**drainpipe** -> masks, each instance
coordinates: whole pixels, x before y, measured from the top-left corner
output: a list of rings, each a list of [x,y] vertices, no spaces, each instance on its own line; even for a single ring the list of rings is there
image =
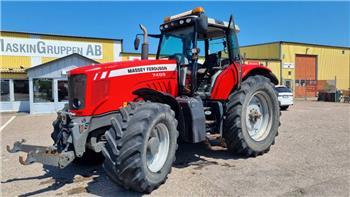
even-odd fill
[[[279,47],[279,52],[280,66],[280,85],[282,85],[283,77],[282,78],[283,72],[282,65],[283,67],[282,63],[283,65],[282,61],[283,63],[282,54],[282,42],[280,42]]]

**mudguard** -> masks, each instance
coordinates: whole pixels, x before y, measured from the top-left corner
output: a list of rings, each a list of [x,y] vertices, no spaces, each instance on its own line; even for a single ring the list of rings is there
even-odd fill
[[[236,89],[239,83],[238,70],[239,65],[231,64],[222,71],[218,77],[217,77],[211,92],[210,98],[213,100],[227,100],[231,92],[235,89]],[[274,75],[270,69],[264,66],[260,65],[255,65],[245,64],[247,65],[242,65],[242,81],[246,79],[248,77],[254,75],[262,75],[270,79],[272,83],[277,84],[278,84],[278,80],[276,76]]]
[[[188,142],[195,143],[200,142],[205,140],[206,134],[205,122],[205,118],[202,101],[200,98],[188,97],[176,97],[176,98],[169,94],[157,91],[153,89],[146,88],[142,88],[133,92],[133,94],[144,100],[148,100],[154,102],[164,103],[169,105],[175,113],[175,116],[178,121],[178,129],[183,140]]]

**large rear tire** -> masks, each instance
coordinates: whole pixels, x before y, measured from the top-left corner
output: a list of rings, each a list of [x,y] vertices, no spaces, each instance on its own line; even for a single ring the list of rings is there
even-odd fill
[[[271,145],[275,143],[275,138],[278,134],[278,131],[280,115],[279,105],[277,96],[274,90],[274,86],[268,78],[259,75],[255,76],[252,76],[243,81],[240,89],[232,93],[229,98],[227,105],[226,119],[224,121],[224,128],[223,135],[228,148],[233,153],[248,157],[253,156],[261,155],[269,151]]]
[[[168,105],[158,103],[144,102],[131,103],[126,107],[121,109],[119,113],[111,120],[112,126],[105,134],[107,141],[106,145],[102,152],[105,156],[104,168],[107,174],[112,180],[128,189],[131,189],[140,192],[149,193],[164,183],[171,170],[172,165],[175,160],[175,154],[177,147],[177,139],[178,135],[177,126],[177,121],[175,118],[175,114]]]

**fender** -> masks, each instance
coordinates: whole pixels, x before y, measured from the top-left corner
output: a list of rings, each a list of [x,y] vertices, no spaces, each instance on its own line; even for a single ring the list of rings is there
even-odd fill
[[[232,64],[223,70],[217,78],[214,85],[212,89],[210,98],[214,100],[227,100],[230,94],[233,90],[237,88],[238,82],[238,75],[236,67],[235,69],[236,64]],[[242,81],[243,81],[250,76],[255,75],[262,75],[270,79],[272,83],[276,85],[278,84],[278,80],[276,76],[274,75],[270,69],[264,66],[259,65],[255,65],[247,64],[246,65],[242,65]]]
[[[143,88],[133,91],[133,94],[139,98],[141,98],[146,101],[158,102],[161,103],[168,104],[175,113],[175,116],[178,121],[178,129],[182,135],[185,131],[185,123],[183,114],[180,106],[176,99],[176,98],[169,94],[158,91],[153,89],[147,88]],[[138,98],[134,99],[137,100],[137,99]]]
[[[192,129],[193,125],[194,126],[190,119],[185,119],[185,116],[183,106],[179,102],[179,101],[188,99],[186,98],[178,97],[176,98],[170,94],[164,93],[153,89],[147,88],[142,88],[133,92],[134,95],[138,97],[138,98],[134,99],[142,98],[144,100],[161,103],[168,104],[175,113],[175,116],[178,121],[178,129],[180,133],[181,138],[185,141],[195,143],[202,141],[205,139],[205,127],[204,110],[203,113],[203,126],[201,123],[200,126],[202,125],[204,129]],[[203,138],[204,135],[204,139]]]
[[[272,72],[270,69],[264,66],[258,65],[245,65],[243,66],[242,67],[242,81],[243,81],[250,76],[257,75],[262,75],[270,79],[273,84],[277,85],[279,81],[278,80],[276,76]]]
[[[161,103],[168,104],[171,108],[176,114],[180,111],[180,107],[178,103],[175,98],[172,95],[158,91],[153,89],[147,88],[143,88],[133,91],[133,94],[143,99],[144,100],[148,100],[153,102],[157,102]]]

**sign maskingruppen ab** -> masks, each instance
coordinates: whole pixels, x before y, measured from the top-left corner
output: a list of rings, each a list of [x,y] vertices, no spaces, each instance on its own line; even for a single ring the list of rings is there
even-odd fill
[[[41,39],[37,38],[18,38],[4,37],[0,37],[0,55],[15,56],[21,56],[44,57],[60,57],[68,55],[73,53],[77,53],[86,57],[93,59],[103,59],[103,48],[102,44],[89,42],[68,41],[48,40]]]

